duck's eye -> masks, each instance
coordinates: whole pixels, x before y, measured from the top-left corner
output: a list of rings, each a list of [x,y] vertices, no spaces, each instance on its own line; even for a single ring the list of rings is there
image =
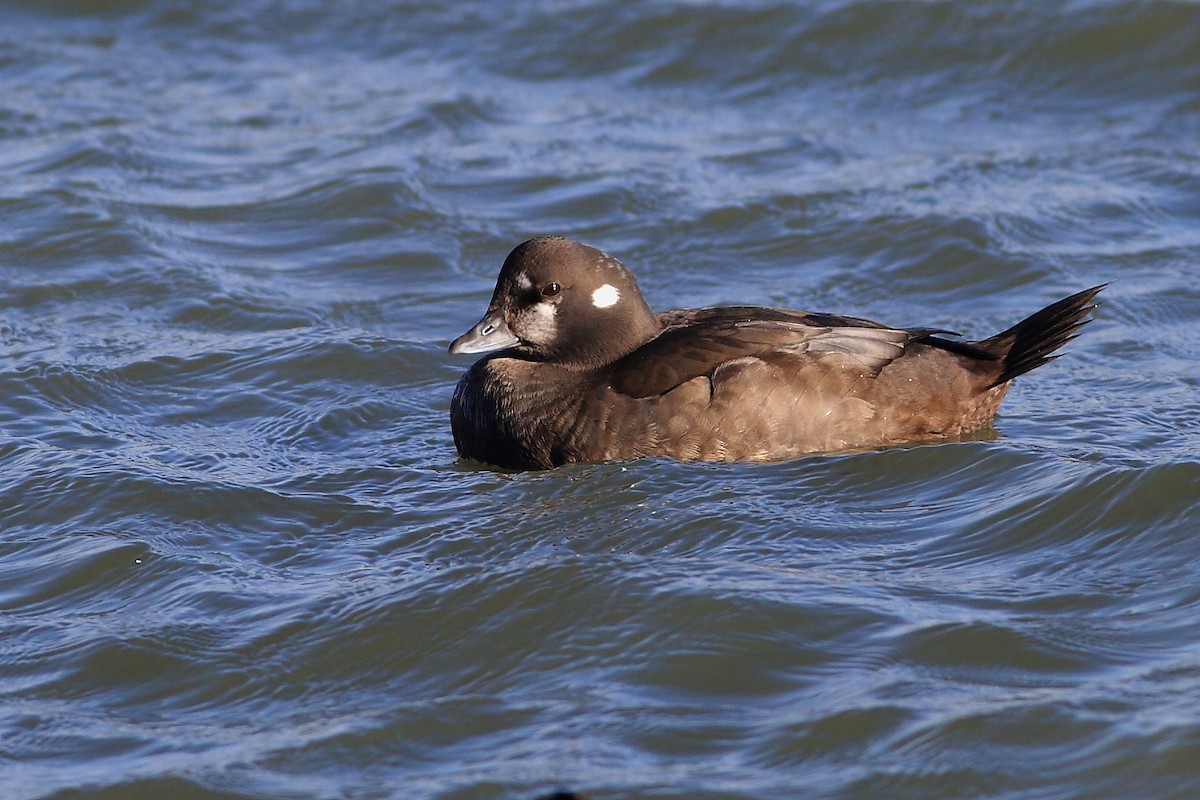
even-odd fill
[[[560,294],[562,287],[556,282],[552,281],[544,285],[541,290],[541,295],[546,298],[551,298]]]

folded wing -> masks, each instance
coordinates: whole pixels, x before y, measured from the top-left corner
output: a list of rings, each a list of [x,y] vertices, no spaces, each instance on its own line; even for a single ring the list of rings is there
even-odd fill
[[[648,397],[662,394],[695,377],[712,374],[720,365],[738,358],[760,356],[769,352],[810,355],[815,358],[835,356],[873,376],[902,354],[910,342],[947,332],[933,329],[894,329],[868,320],[850,317],[754,307],[723,307],[717,308],[665,312],[659,317],[666,327],[659,336],[616,363],[613,368],[612,387],[631,397]]]

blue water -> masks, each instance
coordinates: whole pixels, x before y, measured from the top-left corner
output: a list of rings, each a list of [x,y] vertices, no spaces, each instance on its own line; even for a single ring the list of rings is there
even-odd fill
[[[695,2],[353,3],[14,2],[0,11],[0,792],[10,798],[529,798],[566,788],[597,798],[1192,798],[1200,795],[1200,53],[1200,5],[1188,2]],[[518,241],[552,232],[586,241],[626,261],[655,309],[740,302],[829,311],[987,336],[1067,293],[1109,281],[1094,321],[1061,359],[1017,381],[995,426],[962,442],[754,465],[681,464],[656,459],[510,475],[456,459],[447,419],[451,388],[471,360],[445,354],[446,344],[480,318],[503,258]]]

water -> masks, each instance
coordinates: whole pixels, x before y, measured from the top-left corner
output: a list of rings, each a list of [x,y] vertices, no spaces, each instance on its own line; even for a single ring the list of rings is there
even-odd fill
[[[1200,325],[1200,4],[1176,2],[511,3],[127,2],[10,3],[0,14],[0,769],[6,798],[530,798],[563,787],[601,798],[1190,798],[1200,795]],[[1111,280],[1096,318],[1064,358],[1017,382],[995,428],[963,442],[761,465],[699,465],[650,460],[510,476],[456,460],[446,419],[451,387],[470,361],[443,352],[482,313],[502,258],[519,240],[557,232],[600,246],[630,264],[655,308],[753,301],[989,335],[1064,294]]]

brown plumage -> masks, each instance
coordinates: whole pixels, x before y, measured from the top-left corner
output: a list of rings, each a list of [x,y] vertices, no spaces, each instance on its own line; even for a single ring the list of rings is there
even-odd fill
[[[469,369],[456,387],[451,407],[452,432],[460,455],[508,468],[547,468],[570,462],[593,462],[660,455],[685,460],[777,460],[808,453],[867,448],[962,434],[990,422],[1012,379],[1049,361],[1087,320],[1100,286],[1058,301],[998,335],[976,342],[953,341],[934,328],[898,329],[860,318],[746,306],[670,311],[655,315],[645,303],[631,274],[620,262],[594,248],[555,236],[522,243],[506,259],[486,316],[451,346],[451,352],[492,352]]]

